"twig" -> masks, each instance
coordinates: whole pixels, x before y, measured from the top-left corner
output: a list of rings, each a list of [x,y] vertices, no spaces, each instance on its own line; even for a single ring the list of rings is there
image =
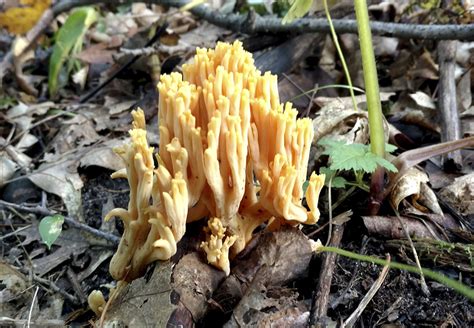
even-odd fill
[[[384,267],[375,283],[373,284],[356,309],[345,321],[342,327],[349,327],[347,328],[353,327],[357,320],[365,309],[368,304],[380,288],[383,283],[384,282],[389,270],[389,264],[384,266]],[[387,262],[390,263],[390,254],[387,257]]]
[[[30,328],[31,318],[35,302],[36,302],[36,298],[39,290],[39,287],[36,287],[36,288],[32,301],[29,311],[27,325],[28,328]]]
[[[61,294],[61,295],[72,303],[76,305],[80,305],[81,303],[77,298],[67,292],[63,289],[59,287],[53,282],[47,279],[45,279],[33,274],[33,280],[37,282],[38,283],[45,285],[50,289],[55,292]]]
[[[66,275],[68,278],[72,286],[74,291],[79,299],[81,304],[85,304],[87,300],[87,298],[84,293],[77,278],[77,276],[72,270],[69,266],[66,271]]]
[[[204,5],[193,7],[191,12],[198,17],[218,26],[245,33],[306,33],[315,32],[328,33],[330,29],[327,20],[322,18],[302,18],[291,23],[283,25],[280,18],[274,17],[261,17],[252,12],[248,15],[236,14],[223,14]],[[374,35],[388,36],[408,39],[412,38],[419,39],[444,40],[465,40],[470,41],[474,40],[474,24],[458,25],[453,24],[439,25],[408,24],[377,22],[371,22],[371,30]],[[28,32],[27,39],[31,42],[23,51],[31,50],[39,37],[54,18],[60,14],[76,7],[104,2],[117,5],[127,3],[131,1],[119,0],[100,1],[96,0],[65,0],[58,3],[45,12],[34,28]],[[355,20],[335,19],[333,23],[336,33],[357,33],[357,24]],[[133,0],[130,2],[144,2],[175,7],[180,7],[189,3],[189,1],[183,0],[172,1],[168,0]],[[5,56],[0,66],[0,85],[6,70],[11,68],[13,56],[10,50]]]
[[[91,234],[108,241],[114,244],[114,245],[118,245],[120,241],[119,237],[109,233],[96,229],[85,224],[79,222],[73,218],[64,215],[65,222],[72,227],[81,230],[85,231]],[[49,209],[40,207],[39,206],[33,207],[29,207],[22,205],[11,203],[1,200],[0,201],[0,207],[4,207],[6,208],[10,207],[18,210],[27,212],[43,216],[49,216],[57,214]]]
[[[316,291],[313,298],[313,302],[310,315],[310,326],[319,327],[323,327],[327,326],[327,313],[329,297],[331,284],[337,256],[335,253],[326,252],[321,256],[323,257],[318,284]],[[344,230],[344,225],[336,225],[334,228],[331,240],[331,245],[338,248],[341,242]]]
[[[235,14],[224,14],[205,5],[199,5],[190,10],[193,14],[215,25],[230,29],[236,31],[247,33],[292,33],[329,32],[329,25],[326,19],[322,18],[302,18],[291,23],[283,25],[280,18],[269,16],[262,17],[251,12],[249,15]],[[406,24],[379,22],[371,22],[372,34],[402,38],[411,38],[441,40],[453,39],[462,40],[474,40],[474,24],[460,25],[440,25]],[[95,0],[66,0],[60,2],[51,9],[56,15],[69,10],[75,7],[90,4],[95,4],[100,1]],[[332,22],[337,33],[357,33],[357,24],[355,20],[340,19],[336,19]],[[176,7],[181,7],[191,2],[186,0],[132,0],[132,2],[144,2]],[[127,2],[123,0],[109,0],[108,4],[121,4]]]
[[[28,321],[27,319],[18,319],[7,317],[2,316],[1,318],[0,316],[0,326],[3,327],[24,327],[27,325]],[[41,320],[33,321],[32,324],[37,327],[64,327],[64,321],[59,319],[51,319],[47,320]]]
[[[438,61],[440,73],[439,86],[439,92],[438,101],[440,113],[441,129],[441,141],[450,141],[457,140],[461,138],[460,120],[457,106],[455,72],[457,64],[456,61],[456,51],[457,45],[455,41],[440,41],[437,46],[438,54]],[[443,156],[443,166],[452,170],[451,168],[460,169],[462,165],[462,158],[460,150],[456,150]]]

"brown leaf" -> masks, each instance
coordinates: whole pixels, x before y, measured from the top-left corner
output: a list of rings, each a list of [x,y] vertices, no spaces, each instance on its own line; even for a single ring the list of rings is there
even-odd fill
[[[308,238],[299,230],[295,228],[286,228],[279,231],[271,232],[266,232],[256,236],[248,246],[246,250],[234,260],[234,266],[231,270],[230,276],[226,278],[212,297],[212,302],[215,306],[216,311],[223,311],[227,312],[232,310],[246,292],[249,282],[252,282],[258,276],[258,284],[262,284],[264,287],[273,286],[280,286],[286,284],[307,274],[308,266],[313,254],[312,245]]]
[[[401,201],[410,197],[412,205],[420,209],[424,209],[423,205],[428,208],[434,213],[438,214],[442,214],[441,209],[433,192],[427,185],[429,179],[426,173],[416,168],[409,168],[398,181],[392,189],[390,195],[390,200],[394,207],[394,208],[398,209]]]
[[[453,183],[447,186],[440,191],[440,196],[462,214],[467,216],[468,215],[474,215],[474,173],[471,173],[464,176],[455,179]]]
[[[111,64],[114,62],[113,58],[113,54],[117,53],[117,50],[112,50],[108,49],[109,47],[109,43],[103,43],[95,44],[82,51],[78,54],[75,57],[84,62],[88,64],[99,64],[106,63]]]

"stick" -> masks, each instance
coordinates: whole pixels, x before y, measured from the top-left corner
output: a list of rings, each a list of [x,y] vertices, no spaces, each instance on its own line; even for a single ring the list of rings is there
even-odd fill
[[[190,10],[194,15],[211,23],[231,30],[250,34],[255,33],[299,33],[322,32],[328,33],[330,30],[327,20],[323,18],[313,18],[309,17],[296,20],[291,23],[283,25],[281,19],[273,16],[267,16],[263,17],[251,12],[247,15],[237,14],[224,14],[205,5],[199,5]],[[432,39],[433,40],[474,40],[474,24],[458,25],[453,24],[447,25],[440,25],[406,24],[379,22],[371,22],[371,29],[373,34],[377,35],[404,38]],[[78,6],[96,4],[100,2],[96,0],[66,0],[60,2],[52,8],[55,15],[57,15]],[[337,33],[357,33],[357,24],[356,20],[336,19],[332,22]],[[130,2],[143,2],[175,7],[181,7],[191,2],[186,0],[133,0]],[[108,4],[122,4],[127,1],[122,0],[109,0]]]
[[[332,253],[327,252],[322,255],[323,259],[321,267],[319,280],[317,288],[313,298],[313,302],[310,315],[310,326],[315,327],[326,327],[328,319],[327,314],[330,290],[334,270],[336,262],[337,255]],[[331,245],[334,247],[339,247],[344,231],[344,225],[335,225],[331,241]]]
[[[456,52],[457,46],[455,41],[440,41],[437,45],[439,69],[440,71],[438,105],[439,104],[441,127],[441,142],[457,140],[461,139],[461,133],[459,115],[457,106],[455,73],[456,67]],[[456,150],[443,156],[443,166],[448,169],[460,169],[462,165],[462,158],[460,150]]]
[[[64,219],[67,224],[74,228],[85,231],[100,238],[104,239],[114,244],[114,245],[118,245],[120,241],[119,237],[109,233],[96,229],[85,224],[79,222],[73,218],[64,215]],[[43,208],[38,206],[34,207],[29,207],[22,205],[11,203],[1,200],[0,201],[0,207],[4,207],[6,208],[10,207],[18,210],[43,216],[49,216],[57,214],[47,208]]]

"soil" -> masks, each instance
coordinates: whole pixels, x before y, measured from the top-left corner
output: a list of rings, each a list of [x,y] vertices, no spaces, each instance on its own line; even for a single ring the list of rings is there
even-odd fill
[[[403,271],[391,269],[382,285],[357,322],[356,327],[380,327],[390,325],[409,327],[474,327],[474,305],[457,293],[438,283],[428,280],[427,282],[431,295],[426,297],[421,290],[419,276]],[[339,256],[332,282],[330,303],[328,314],[335,322],[339,322],[350,315],[356,308],[380,274],[382,267],[371,263],[360,262]],[[83,194],[84,212],[89,225],[100,228],[102,207],[109,198],[113,199],[115,206],[126,206],[128,201],[127,183],[124,179],[113,180],[109,177],[110,172],[88,171]],[[385,248],[385,240],[365,237],[362,225],[355,214],[346,229],[345,241],[342,248],[358,253],[382,257],[390,253],[393,261],[404,262],[393,249]],[[309,301],[315,288],[319,274],[319,258],[315,257],[312,262],[310,273],[306,279],[294,282],[289,287],[297,288],[301,298]],[[109,261],[105,261],[82,285],[86,293],[98,288],[107,294],[107,288],[103,288],[104,285],[114,283],[107,271]],[[473,286],[474,278],[473,274],[458,276],[456,271],[443,268],[441,272],[455,279],[462,279],[465,284]],[[212,320],[205,320],[205,327],[212,327]],[[79,321],[93,318],[89,315],[81,317]],[[424,263],[424,267],[437,270],[437,268]],[[318,237],[325,241],[324,232]],[[363,232],[357,235],[355,231]]]

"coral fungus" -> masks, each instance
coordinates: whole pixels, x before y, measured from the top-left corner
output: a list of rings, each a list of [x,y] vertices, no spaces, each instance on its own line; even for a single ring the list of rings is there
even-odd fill
[[[198,49],[193,62],[183,66],[183,74],[162,75],[159,85],[159,149],[156,169],[153,160],[153,149],[147,145],[144,115],[140,110],[133,113],[134,119],[133,128],[130,133],[133,142],[116,150],[126,163],[126,169],[115,173],[112,177],[127,177],[130,187],[130,201],[128,209],[114,209],[106,217],[118,216],[123,220],[125,229],[120,245],[110,265],[110,271],[115,279],[129,281],[140,275],[147,264],[157,259],[166,260],[176,252],[177,243],[185,233],[187,222],[208,218],[208,240],[202,243],[208,262],[230,274],[229,258],[243,250],[257,227],[267,222],[273,226],[284,224],[314,224],[319,218],[317,203],[325,177],[311,174],[305,195],[302,186],[307,178],[307,166],[313,134],[310,118],[297,119],[297,111],[290,103],[280,104],[276,76],[269,73],[261,74],[256,68],[251,54],[244,50],[241,43],[237,41],[232,44],[218,43],[215,49]],[[305,196],[309,211],[301,204]]]

